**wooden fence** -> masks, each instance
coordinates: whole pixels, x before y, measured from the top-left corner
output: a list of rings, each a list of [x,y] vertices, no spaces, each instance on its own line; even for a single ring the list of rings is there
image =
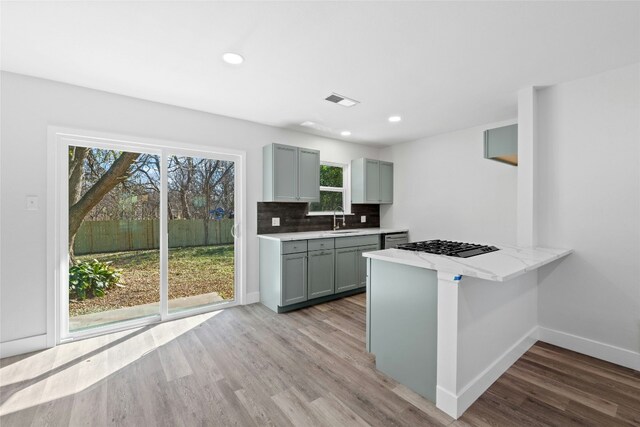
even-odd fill
[[[84,221],[80,228],[74,243],[74,251],[76,255],[92,253],[117,252],[121,251],[155,249],[159,248],[159,220],[123,220],[119,221]],[[195,220],[169,220],[169,248],[231,244],[234,240],[231,234],[231,229],[234,223],[234,219],[208,220],[208,238],[205,240],[205,220],[197,219]]]

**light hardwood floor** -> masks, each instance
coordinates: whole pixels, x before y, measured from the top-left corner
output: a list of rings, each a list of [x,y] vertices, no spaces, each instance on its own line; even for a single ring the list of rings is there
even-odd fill
[[[197,426],[201,425],[274,426],[363,426],[368,425],[391,426],[497,426],[640,425],[640,373],[541,343],[537,344],[513,366],[457,421],[436,409],[434,405],[374,369],[373,357],[365,352],[365,296],[363,294],[278,316],[259,304],[245,306],[63,345],[41,352],[1,360],[0,376],[0,423],[1,427],[34,425],[77,426],[125,425],[138,426]]]

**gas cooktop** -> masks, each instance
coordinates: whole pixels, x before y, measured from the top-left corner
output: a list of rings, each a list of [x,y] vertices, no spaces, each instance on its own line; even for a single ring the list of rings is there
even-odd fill
[[[500,250],[497,247],[477,244],[440,240],[429,240],[427,241],[415,242],[399,245],[396,247],[399,249],[423,252],[434,254],[463,258],[467,258]]]

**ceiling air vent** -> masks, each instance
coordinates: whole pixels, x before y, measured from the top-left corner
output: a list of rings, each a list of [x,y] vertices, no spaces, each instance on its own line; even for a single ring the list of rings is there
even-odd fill
[[[346,107],[351,107],[356,105],[360,102],[335,93],[331,94],[331,95],[324,99],[326,99],[326,100],[340,105]]]

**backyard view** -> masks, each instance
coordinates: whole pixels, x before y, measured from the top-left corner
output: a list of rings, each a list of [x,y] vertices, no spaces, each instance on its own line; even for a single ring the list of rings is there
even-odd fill
[[[234,259],[233,246],[225,245],[223,246],[209,246],[189,248],[181,248],[171,251],[169,259],[174,267],[170,272],[170,280],[173,284],[168,297],[172,299],[214,292],[218,293],[224,300],[234,299],[233,281],[234,277]],[[157,302],[160,281],[158,265],[158,251],[130,251],[97,255],[100,261],[109,262],[115,267],[123,270],[122,288],[117,286],[105,293],[104,297],[81,300],[70,300],[70,316],[74,316]],[[96,255],[84,255],[77,258],[83,261],[91,261]],[[214,259],[218,262],[210,262]]]
[[[94,148],[70,147],[69,154],[69,323],[70,331],[158,314],[160,297],[160,156]],[[234,162],[179,156],[168,156],[167,160],[168,204],[168,300],[170,312],[234,299],[234,240],[231,230],[234,223]]]
[[[343,183],[343,175],[344,169],[341,167],[321,164],[320,169],[320,202],[313,202],[309,204],[309,212],[332,212],[338,207],[344,207],[343,192],[344,192]]]

